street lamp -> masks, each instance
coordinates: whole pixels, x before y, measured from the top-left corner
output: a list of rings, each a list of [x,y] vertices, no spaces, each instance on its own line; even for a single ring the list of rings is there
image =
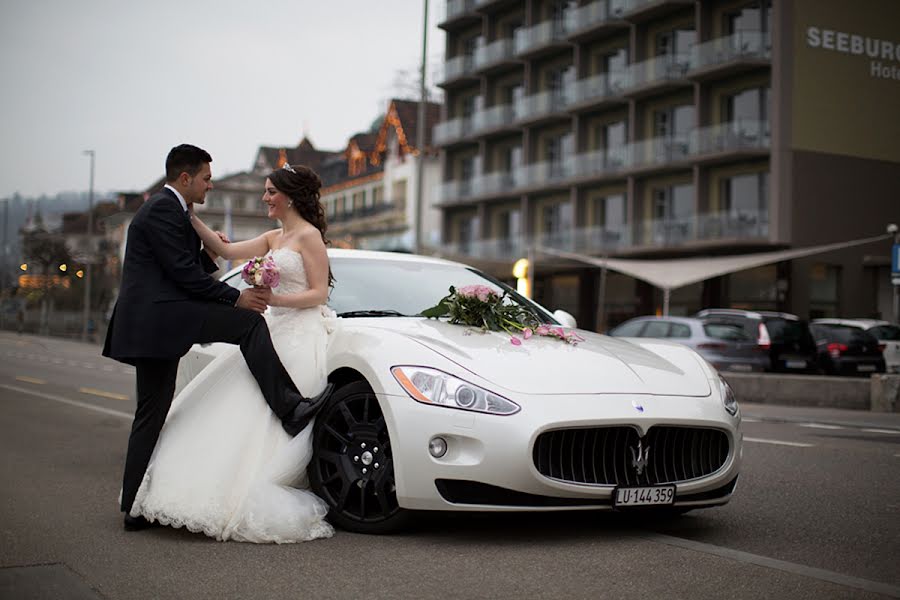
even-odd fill
[[[418,147],[415,209],[413,253],[418,254],[423,253],[422,232],[423,217],[422,212],[425,208],[423,199],[425,164],[425,143],[426,109],[427,90],[426,85],[427,49],[428,13],[428,0],[424,0],[423,34],[422,45],[423,43],[420,77],[420,95],[417,116],[417,138],[416,143]]]
[[[887,226],[887,233],[893,234],[892,258],[891,261],[892,267],[891,280],[893,291],[893,319],[894,323],[900,322],[900,228],[896,223],[892,223]]]
[[[82,154],[90,156],[90,173],[89,196],[87,222],[87,234],[88,254],[85,269],[85,278],[83,308],[83,318],[82,341],[88,341],[89,332],[90,310],[91,284],[91,255],[93,251],[92,245],[93,229],[93,201],[94,179],[95,150],[85,150]]]

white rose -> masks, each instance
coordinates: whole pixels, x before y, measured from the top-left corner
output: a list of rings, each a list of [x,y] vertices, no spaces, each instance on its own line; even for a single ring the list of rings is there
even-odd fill
[[[257,270],[254,274],[254,285],[258,286],[262,285],[263,279],[263,274],[261,270]]]

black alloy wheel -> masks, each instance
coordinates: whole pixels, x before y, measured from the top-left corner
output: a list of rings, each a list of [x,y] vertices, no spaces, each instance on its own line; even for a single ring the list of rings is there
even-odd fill
[[[337,389],[316,418],[313,441],[314,455],[308,472],[313,491],[329,505],[329,521],[344,529],[360,533],[380,534],[395,531],[405,523],[409,513],[399,507],[396,495],[393,456],[386,423],[378,400],[365,382],[354,382]]]

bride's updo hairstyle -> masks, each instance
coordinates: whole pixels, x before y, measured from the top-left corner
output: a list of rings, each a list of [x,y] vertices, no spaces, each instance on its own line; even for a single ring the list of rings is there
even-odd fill
[[[310,168],[300,165],[287,165],[271,172],[268,177],[274,187],[288,196],[291,200],[290,206],[305,220],[317,228],[320,232],[323,241],[327,247],[331,243],[326,236],[327,224],[324,207],[320,200],[320,190],[322,182],[319,176]],[[333,286],[334,280],[329,266],[329,286]]]

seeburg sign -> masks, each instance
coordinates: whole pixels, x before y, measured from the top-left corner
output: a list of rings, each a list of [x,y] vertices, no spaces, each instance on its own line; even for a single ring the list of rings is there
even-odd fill
[[[846,32],[809,26],[806,31],[806,43],[811,48],[826,50],[847,54],[866,57],[870,59],[869,70],[870,77],[882,79],[891,79],[900,81],[900,43]]]

